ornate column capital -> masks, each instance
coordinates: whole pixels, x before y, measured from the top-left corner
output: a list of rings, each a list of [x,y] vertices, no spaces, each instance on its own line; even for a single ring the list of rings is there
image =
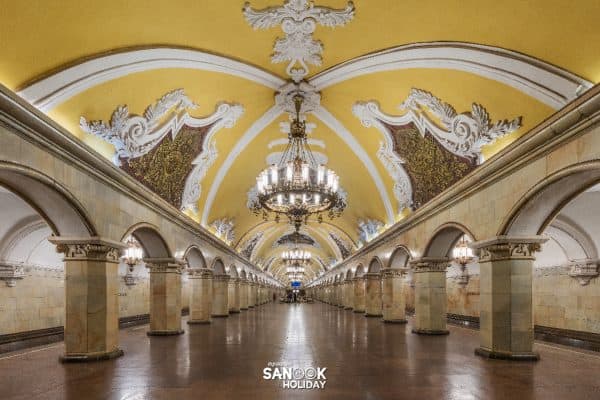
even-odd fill
[[[353,282],[353,278],[346,278],[344,281],[345,284],[348,284]]]
[[[379,273],[373,272],[369,272],[364,274],[364,279],[367,280],[380,280],[381,278],[381,274]]]
[[[414,269],[414,273],[437,272],[445,272],[452,261],[448,258],[441,258],[425,257],[424,257],[410,261],[410,266]]]
[[[213,271],[211,269],[205,268],[199,268],[197,269],[192,269],[188,272],[190,272],[190,278],[193,279],[212,279],[213,275]]]
[[[534,253],[541,250],[541,245],[549,239],[543,236],[518,237],[498,236],[486,240],[470,243],[469,247],[473,248],[478,255],[480,262],[486,262],[506,260],[535,260]]]
[[[364,281],[364,276],[355,276],[352,280],[355,282],[360,281]]]
[[[182,260],[175,258],[145,258],[143,260],[146,266],[150,271],[150,273],[174,273],[181,274],[185,264]]]
[[[591,280],[599,275],[598,266],[600,260],[594,259],[587,259],[585,260],[578,260],[568,264],[570,268],[569,272],[569,276],[578,280],[579,284],[582,286],[588,285]]]
[[[220,281],[227,282],[230,280],[230,276],[226,274],[214,274],[213,277],[213,281]]]
[[[387,268],[382,270],[382,277],[384,278],[403,277],[406,273],[406,269],[404,268]]]
[[[100,261],[118,263],[122,250],[127,246],[123,243],[99,237],[78,238],[76,237],[51,237],[47,240],[56,245],[57,252],[64,253],[64,261],[76,261],[80,260],[89,261]]]

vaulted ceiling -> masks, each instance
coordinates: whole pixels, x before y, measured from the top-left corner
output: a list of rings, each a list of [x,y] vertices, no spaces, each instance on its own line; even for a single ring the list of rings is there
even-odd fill
[[[322,154],[337,173],[348,196],[348,207],[341,218],[322,224],[312,222],[302,231],[317,243],[311,247],[317,257],[312,275],[360,246],[359,222],[380,222],[386,229],[600,80],[600,29],[597,24],[600,2],[583,0],[568,9],[564,1],[437,1],[354,0],[354,19],[335,28],[318,25],[312,37],[322,42],[322,65],[310,65],[306,80],[320,96],[320,106],[306,116],[316,126],[311,135],[313,151]],[[287,137],[279,126],[289,118],[275,102],[275,94],[291,80],[286,71],[287,62],[271,62],[275,39],[284,37],[280,22],[267,29],[253,29],[242,14],[243,1],[179,0],[173,2],[105,0],[101,2],[65,0],[58,2],[8,2],[2,5],[0,29],[0,82],[28,100],[77,137],[108,158],[115,159],[115,144],[92,133],[91,121],[104,121],[106,127],[129,123],[128,116],[145,115],[145,129],[161,132],[159,146],[139,156],[120,159],[122,169],[160,193],[203,225],[215,230],[218,219],[233,222],[234,234],[224,239],[277,275],[283,271],[274,242],[291,230],[287,225],[264,221],[247,210],[247,194],[257,175],[283,148]],[[443,145],[445,134],[460,140],[461,128],[491,136],[461,149]],[[283,0],[251,0],[252,9],[283,6]],[[346,0],[317,0],[316,6],[345,9]],[[120,119],[110,119],[116,109],[124,104]],[[151,114],[143,114],[150,105],[156,105]],[[162,98],[177,89],[184,91]]]

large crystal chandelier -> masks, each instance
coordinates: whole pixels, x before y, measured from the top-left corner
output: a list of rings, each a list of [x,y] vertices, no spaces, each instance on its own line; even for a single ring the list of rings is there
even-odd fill
[[[282,252],[281,257],[286,265],[291,265],[295,264],[302,265],[306,264],[310,262],[312,256],[310,252],[302,250],[298,248],[294,248],[294,249]]]
[[[298,232],[302,224],[308,222],[309,216],[316,215],[318,222],[321,222],[323,213],[327,213],[330,219],[340,216],[346,205],[345,199],[340,195],[339,178],[335,172],[316,162],[308,144],[306,130],[306,122],[301,119],[300,114],[303,98],[299,93],[293,97],[296,114],[290,125],[289,142],[278,165],[273,164],[261,172],[257,178],[257,198],[251,205],[251,209],[257,214],[262,213],[265,220],[269,219],[269,214],[275,214],[275,221],[279,222],[281,215],[285,215]]]

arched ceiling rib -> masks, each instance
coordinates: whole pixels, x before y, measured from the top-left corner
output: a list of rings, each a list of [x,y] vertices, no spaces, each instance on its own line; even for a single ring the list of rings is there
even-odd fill
[[[584,1],[566,11],[564,1],[547,1],[542,5],[515,0],[483,4],[479,1],[414,3],[371,0],[355,0],[355,18],[342,28],[317,27],[313,37],[323,42],[323,65],[311,66],[308,81],[321,92],[321,106],[308,120],[318,125],[310,138],[323,145],[318,149],[341,178],[341,185],[348,191],[348,207],[343,216],[331,225],[310,224],[308,229],[321,246],[322,256],[341,257],[328,232],[347,232],[350,241],[358,242],[357,222],[369,219],[390,225],[408,213],[399,206],[395,188],[396,179],[379,154],[387,131],[365,127],[351,109],[356,102],[375,101],[386,115],[400,115],[407,110],[397,108],[416,87],[450,104],[459,114],[471,112],[473,103],[482,105],[493,121],[522,117],[522,127],[482,149],[483,158],[490,157],[600,79],[600,30],[596,23],[600,2]],[[28,4],[27,12],[19,1],[3,5],[3,22],[0,26],[0,82],[19,93],[61,125],[110,159],[114,146],[79,129],[79,117],[108,121],[118,105],[127,105],[131,114],[140,114],[164,94],[181,87],[198,108],[192,112],[195,117],[209,115],[221,101],[243,105],[245,113],[229,127],[214,133],[215,160],[204,170],[197,212],[190,215],[206,226],[223,217],[233,220],[237,239],[254,232],[260,220],[246,209],[246,194],[269,154],[281,150],[284,137],[277,124],[287,119],[274,104],[274,92],[286,83],[285,64],[270,63],[275,38],[284,35],[279,27],[255,31],[245,22],[241,9],[244,1],[220,2],[197,0],[165,4],[154,0],[122,2],[109,0],[83,7],[79,1],[67,0],[58,3]],[[263,259],[272,255],[271,245],[288,227],[269,229],[255,254]],[[282,5],[283,0],[251,0],[253,9]],[[347,0],[318,0],[317,5],[343,9]]]

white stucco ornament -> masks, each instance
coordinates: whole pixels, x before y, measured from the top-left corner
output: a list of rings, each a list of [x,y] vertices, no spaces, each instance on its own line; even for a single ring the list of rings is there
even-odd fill
[[[188,111],[196,109],[197,105],[187,97],[183,89],[177,89],[167,93],[151,105],[147,107],[142,115],[130,114],[129,110],[127,105],[120,105],[113,111],[110,121],[106,122],[101,120],[88,121],[84,116],[80,117],[80,126],[83,131],[98,137],[113,145],[115,149],[113,160],[115,165],[120,166],[122,161],[137,158],[146,154],[159,144],[168,133],[174,140],[184,125],[193,128],[211,126],[203,141],[202,151],[192,162],[193,168],[186,180],[181,206],[182,210],[197,211],[197,202],[201,193],[200,183],[206,174],[209,167],[212,166],[218,155],[213,138],[215,133],[224,127],[231,128],[243,114],[244,108],[239,104],[222,103],[218,104],[214,113],[205,118],[198,118],[190,116]]]
[[[255,29],[269,29],[280,25],[285,34],[285,38],[278,38],[275,43],[272,58],[273,63],[289,62],[286,71],[295,82],[300,82],[309,72],[308,64],[319,66],[322,61],[323,46],[321,42],[313,39],[312,35],[316,28],[317,24],[328,27],[342,26],[353,20],[355,9],[351,0],[344,9],[334,9],[326,7],[316,6],[307,0],[287,0],[282,7],[272,7],[261,10],[252,9],[247,2],[243,9],[243,13],[248,23]]]
[[[499,138],[517,130],[522,126],[521,117],[510,120],[500,120],[493,123],[486,109],[478,103],[473,103],[470,111],[459,114],[450,104],[444,102],[429,92],[419,89],[413,88],[406,99],[398,108],[407,112],[399,116],[391,115],[382,112],[377,101],[356,102],[353,107],[353,112],[365,127],[375,127],[383,133],[384,139],[377,153],[378,157],[387,170],[394,181],[394,193],[401,209],[412,206],[412,186],[408,175],[403,165],[404,161],[397,154],[394,150],[394,142],[387,126],[401,126],[409,124],[413,124],[424,137],[427,132],[448,151],[458,156],[478,162],[482,161],[482,147],[493,142]]]

